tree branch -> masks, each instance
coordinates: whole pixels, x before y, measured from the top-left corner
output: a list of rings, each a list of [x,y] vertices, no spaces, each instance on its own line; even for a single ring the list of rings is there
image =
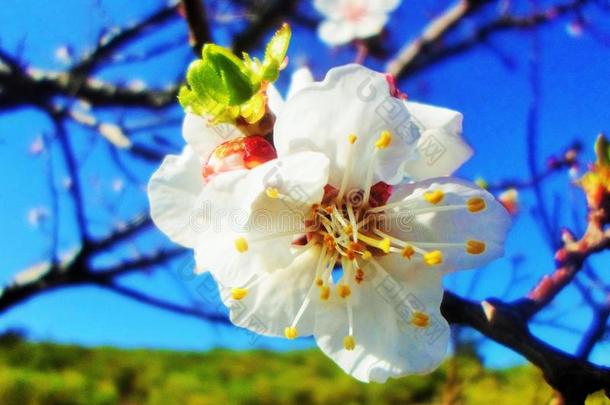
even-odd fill
[[[495,19],[476,28],[472,34],[450,45],[442,45],[443,41],[449,33],[453,31],[465,17],[469,16],[481,6],[491,2],[491,0],[483,0],[477,1],[461,0],[438,17],[425,28],[420,36],[405,46],[396,57],[388,62],[386,70],[397,78],[404,78],[427,67],[461,54],[485,42],[495,34],[510,30],[529,29],[552,22],[558,18],[571,12],[576,12],[590,2],[590,0],[574,0],[557,5],[551,6],[541,11],[524,16],[515,16],[504,14]]]
[[[446,291],[441,308],[444,317],[451,323],[469,326],[477,330],[493,340],[506,346],[521,354],[535,365],[541,369],[547,382],[562,395],[567,404],[583,404],[589,394],[602,390],[610,391],[610,369],[577,359],[546,344],[529,333],[527,325],[527,320],[515,306],[495,300],[484,301],[480,303],[466,300]]]
[[[207,20],[205,6],[202,0],[181,0],[181,5],[185,15],[189,30],[189,41],[193,49],[193,51],[197,57],[201,57],[201,51],[205,43],[212,42],[212,39]]]

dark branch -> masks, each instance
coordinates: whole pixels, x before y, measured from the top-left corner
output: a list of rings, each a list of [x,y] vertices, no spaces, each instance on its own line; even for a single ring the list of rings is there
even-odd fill
[[[444,40],[450,32],[453,32],[460,22],[490,0],[475,1],[461,0],[427,26],[419,37],[404,47],[395,58],[390,61],[387,66],[387,71],[398,78],[403,78],[423,69],[461,54],[481,44],[485,44],[493,35],[510,30],[520,30],[529,29],[550,23],[562,16],[579,10],[592,1],[586,0],[573,0],[562,4],[551,6],[547,9],[524,16],[501,15],[496,19],[482,25],[475,29],[474,33],[449,45],[443,45]]]
[[[201,57],[201,51],[205,43],[212,42],[212,39],[207,20],[205,6],[202,0],[181,0],[181,3],[189,29],[190,42],[194,52],[197,57]]]
[[[481,303],[466,300],[446,291],[441,309],[444,316],[450,323],[469,326],[477,330],[493,340],[506,346],[521,354],[535,365],[541,369],[547,382],[562,395],[567,404],[583,404],[588,395],[597,391],[610,389],[610,369],[577,359],[546,344],[531,334],[527,326],[527,319],[523,317],[518,309],[511,305],[498,301],[485,301]]]

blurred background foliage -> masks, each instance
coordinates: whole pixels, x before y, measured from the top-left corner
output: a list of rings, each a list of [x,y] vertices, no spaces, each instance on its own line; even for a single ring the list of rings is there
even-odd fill
[[[75,405],[138,404],[161,405],[165,404],[208,405],[227,403],[252,404],[333,404],[437,404],[446,403],[484,405],[540,404],[548,402],[552,394],[538,370],[528,365],[498,370],[485,369],[481,362],[473,352],[466,349],[458,355],[446,361],[442,367],[429,376],[415,376],[382,384],[363,384],[345,374],[316,349],[291,352],[276,352],[260,350],[245,352],[218,350],[202,353],[149,350],[123,350],[109,347],[89,348],[51,343],[32,343],[23,339],[19,333],[9,332],[0,337],[0,404],[42,404]],[[589,397],[588,404],[608,404],[601,394]]]

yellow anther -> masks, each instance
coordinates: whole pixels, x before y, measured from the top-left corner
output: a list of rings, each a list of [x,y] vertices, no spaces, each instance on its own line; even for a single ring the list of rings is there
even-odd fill
[[[234,300],[240,300],[244,298],[248,294],[248,290],[245,288],[233,288],[231,291],[231,295]]]
[[[470,254],[476,255],[480,254],[484,252],[486,248],[486,244],[483,242],[475,240],[468,240],[466,243],[466,252]]]
[[[353,228],[351,224],[348,224],[347,226],[343,228],[343,230],[347,235],[351,236],[353,232]]]
[[[350,335],[346,336],[345,336],[343,340],[343,345],[346,350],[351,351],[355,349],[356,342],[354,337]]]
[[[391,245],[391,242],[389,238],[384,238],[379,244],[379,249],[381,249],[385,254],[389,253]]]
[[[379,149],[383,149],[388,147],[391,144],[392,140],[392,135],[390,131],[385,130],[381,133],[379,137],[375,143],[375,147]]]
[[[348,140],[350,144],[354,144],[357,140],[357,136],[355,134],[351,134],[348,136]]]
[[[439,250],[434,250],[423,255],[423,259],[426,264],[431,266],[440,264],[443,260],[442,252]]]
[[[472,197],[474,198],[470,198],[467,202],[467,207],[470,212],[479,212],[485,209],[486,208],[486,204],[484,199],[480,197]]]
[[[443,199],[444,195],[443,191],[439,190],[435,190],[433,191],[428,191],[423,194],[423,198],[428,202],[434,205],[438,204]]]
[[[288,327],[287,326],[284,330],[285,337],[292,340],[293,339],[294,339],[298,336],[298,332],[296,327],[292,326]]]
[[[380,240],[372,238],[363,234],[359,233],[358,235],[358,239],[365,243],[369,245],[377,248],[381,250],[385,253],[389,253],[391,242],[389,238],[385,238]]]
[[[316,285],[319,287],[321,287],[324,283],[322,279],[318,277],[315,281]]]
[[[370,260],[372,256],[371,252],[367,250],[362,253],[361,258],[366,261]]]
[[[410,260],[415,253],[415,252],[412,246],[408,245],[406,245],[401,252],[402,256],[407,259]]]
[[[338,295],[342,298],[346,298],[350,296],[351,294],[351,290],[349,286],[345,284],[340,284],[338,285],[337,286],[337,291]]]
[[[326,286],[322,286],[320,289],[320,299],[324,300],[328,300],[330,296],[330,291],[331,293],[330,287]]]
[[[430,319],[429,315],[423,312],[419,311],[414,311],[410,322],[415,326],[420,327],[425,327],[429,326]]]
[[[248,249],[248,244],[247,240],[243,237],[239,237],[241,238],[237,238],[234,243],[235,245],[236,250],[240,253],[243,253],[247,251]]]
[[[279,192],[277,188],[273,187],[268,187],[265,191],[267,196],[270,198],[275,199],[277,199],[279,196]]]

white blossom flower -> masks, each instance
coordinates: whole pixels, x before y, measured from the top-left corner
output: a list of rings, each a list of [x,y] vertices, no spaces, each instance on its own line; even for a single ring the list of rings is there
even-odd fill
[[[318,34],[322,40],[332,46],[341,45],[349,42],[355,39],[362,39],[374,36],[380,33],[388,20],[388,14],[394,10],[401,2],[398,0],[314,0],[314,6],[325,18],[318,28]]]
[[[197,165],[190,168],[185,160],[173,159],[175,170],[162,175],[167,191],[164,198],[165,232],[176,238],[186,238],[195,249],[198,269],[208,269],[219,283],[221,294],[235,324],[265,335],[293,338],[313,334],[319,347],[345,371],[361,381],[384,381],[388,378],[433,371],[445,356],[450,330],[440,311],[443,272],[482,266],[503,254],[503,244],[510,221],[506,211],[489,193],[467,182],[448,177],[472,152],[461,139],[461,115],[453,111],[406,102],[398,98],[392,82],[382,75],[355,64],[330,70],[324,81],[303,88],[284,104],[273,129],[278,158],[248,170],[230,171],[213,177],[197,195],[189,182],[202,184]],[[422,139],[432,136],[443,142],[444,153],[431,160],[422,149]],[[196,227],[184,227],[185,211],[201,220]]]
[[[245,136],[236,126],[228,124],[213,125],[207,119],[188,112],[183,123],[182,133],[187,144],[180,155],[170,155],[165,158],[160,167],[151,177],[148,187],[148,191],[152,218],[158,228],[168,235],[171,240],[186,247],[194,247],[197,217],[195,205],[205,186],[204,179],[208,179],[219,173],[248,168],[244,159],[252,158],[251,166],[256,164],[255,160],[268,160],[270,153],[266,144],[258,137],[248,137],[247,142],[255,149],[246,157],[244,151],[246,145],[234,141]],[[288,95],[292,94],[313,80],[310,73],[304,72],[304,68],[296,71],[293,75]],[[274,86],[270,85],[267,92],[271,110],[277,114],[285,102]],[[239,153],[231,153],[233,149],[239,150]],[[224,148],[219,148],[221,144],[225,144]]]

